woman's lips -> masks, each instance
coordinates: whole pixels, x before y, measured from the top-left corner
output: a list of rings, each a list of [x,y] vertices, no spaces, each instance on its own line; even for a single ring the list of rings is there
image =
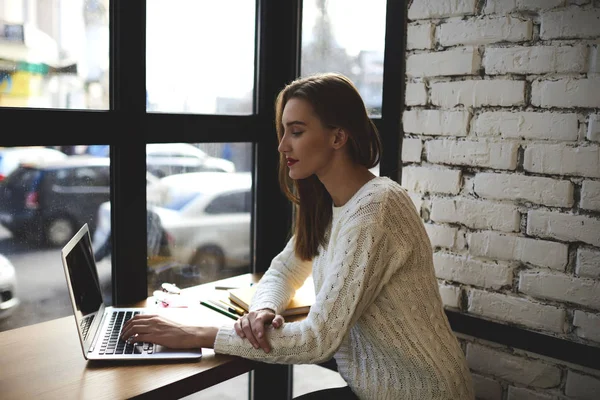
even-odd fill
[[[286,158],[287,162],[287,165],[290,166],[294,165],[298,160],[291,158]]]

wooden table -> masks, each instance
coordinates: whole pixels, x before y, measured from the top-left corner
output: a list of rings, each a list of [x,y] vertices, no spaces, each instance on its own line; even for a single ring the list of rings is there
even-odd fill
[[[203,349],[202,359],[192,361],[85,361],[81,350],[73,316],[69,316],[0,333],[0,396],[3,400],[54,399],[103,399],[158,398],[162,400],[182,397],[255,369],[260,368],[263,364],[233,356],[215,354],[212,349]],[[257,282],[260,275],[245,274],[239,276],[183,290],[183,294],[196,303],[198,298],[221,292],[213,289],[215,285],[239,286]],[[199,305],[177,310],[178,316],[187,322],[210,324],[233,324],[233,320],[205,307]],[[144,306],[144,302],[134,306]]]

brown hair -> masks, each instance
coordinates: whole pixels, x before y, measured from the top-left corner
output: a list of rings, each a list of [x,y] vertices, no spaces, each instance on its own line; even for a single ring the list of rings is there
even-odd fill
[[[309,102],[324,126],[343,128],[348,134],[348,147],[350,155],[355,162],[370,169],[380,163],[381,143],[377,129],[369,117],[362,98],[352,81],[343,75],[335,73],[324,73],[297,79],[286,86],[277,97],[275,108],[278,141],[281,141],[284,134],[282,116],[285,105],[291,98],[300,98]],[[280,153],[279,172],[279,181],[281,189],[288,199],[296,205],[296,216],[293,231],[295,238],[295,253],[300,259],[310,261],[317,254],[319,245],[324,243],[324,236],[332,216],[332,199],[324,186],[315,174],[305,179],[293,180],[288,175],[285,155]]]

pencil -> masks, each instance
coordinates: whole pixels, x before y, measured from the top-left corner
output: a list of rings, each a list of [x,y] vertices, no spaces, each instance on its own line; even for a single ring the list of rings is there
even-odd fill
[[[224,305],[224,306],[228,308],[229,311],[239,315],[241,316],[244,315],[244,311],[243,309],[232,304],[230,304],[222,300],[220,300],[218,301]]]
[[[200,301],[200,304],[205,306],[226,316],[235,320],[239,319],[238,318],[237,314],[232,313],[225,309],[209,303],[204,301]]]

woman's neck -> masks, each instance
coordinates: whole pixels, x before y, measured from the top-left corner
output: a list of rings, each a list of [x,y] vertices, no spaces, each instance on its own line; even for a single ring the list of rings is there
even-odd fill
[[[366,167],[353,163],[349,163],[337,168],[332,168],[325,174],[319,177],[319,178],[332,198],[334,206],[339,207],[345,205],[362,186],[375,177]]]

